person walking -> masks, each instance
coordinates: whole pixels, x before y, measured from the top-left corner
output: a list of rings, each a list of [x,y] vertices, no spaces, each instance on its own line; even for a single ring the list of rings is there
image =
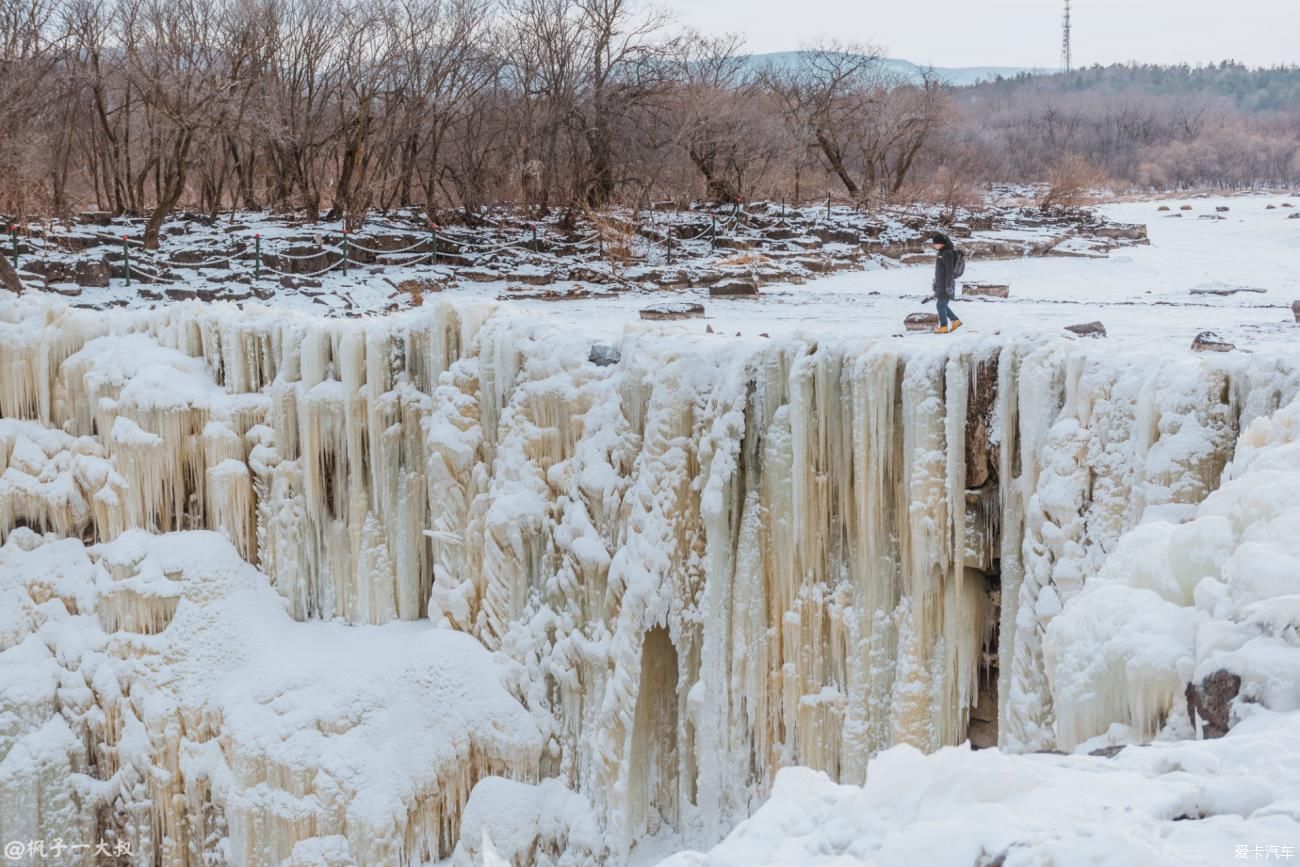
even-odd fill
[[[936,334],[946,334],[956,330],[962,326],[962,321],[958,319],[949,306],[955,295],[956,278],[964,268],[959,267],[960,255],[949,237],[942,233],[936,232],[929,238],[929,244],[937,252],[933,285],[939,319],[939,326],[933,330]]]

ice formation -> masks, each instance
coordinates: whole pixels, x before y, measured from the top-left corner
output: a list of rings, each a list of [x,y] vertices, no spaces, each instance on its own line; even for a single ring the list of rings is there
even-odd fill
[[[1044,653],[1056,720],[1056,743],[1077,755],[1017,755],[949,746],[927,756],[901,744],[872,758],[864,786],[836,785],[823,774],[797,767],[779,771],[770,800],[708,853],[682,852],[661,867],[802,867],[815,864],[855,865],[1088,864],[1216,865],[1241,860],[1288,860],[1300,849],[1300,806],[1294,785],[1300,773],[1300,403],[1299,398],[1270,417],[1258,418],[1244,430],[1221,487],[1206,497],[1186,523],[1170,522],[1171,509],[1125,533],[1105,563],[1047,628]],[[1183,691],[1226,674],[1240,684],[1235,696],[1223,696],[1230,730],[1216,739],[1200,739],[1203,724],[1189,717]],[[1157,734],[1152,744],[1122,746]]]
[[[622,860],[640,838],[668,831],[708,844],[760,805],[781,767],[802,764],[844,783],[863,783],[870,756],[899,744],[931,751],[975,735],[1021,751],[1088,738],[1096,726],[1064,683],[1048,625],[1141,521],[1185,519],[1217,484],[1242,428],[1287,403],[1300,388],[1300,358],[1237,354],[1209,359],[1053,337],[922,342],[836,338],[743,339],[629,327],[611,367],[588,362],[591,341],[578,331],[487,304],[443,302],[384,319],[338,320],[198,303],[103,314],[14,299],[0,305],[0,589],[7,597],[0,661],[24,673],[3,695],[14,720],[0,728],[0,832],[71,833],[79,822],[106,822],[159,863],[406,863],[486,852],[506,800],[532,834],[491,844],[540,863]],[[542,786],[569,789],[563,816]],[[1142,721],[1168,709],[1157,690]]]

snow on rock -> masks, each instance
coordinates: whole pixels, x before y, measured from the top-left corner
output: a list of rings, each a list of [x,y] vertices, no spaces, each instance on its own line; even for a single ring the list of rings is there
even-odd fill
[[[1256,419],[1241,435],[1235,457],[1225,470],[1223,486],[1203,499],[1191,520],[1179,526],[1160,519],[1131,531],[1075,600],[1047,629],[1044,650],[1054,703],[1058,708],[1057,743],[1067,749],[1105,731],[1110,722],[1119,722],[1150,738],[1168,722],[1172,734],[1191,735],[1184,695],[1186,684],[1195,686],[1223,671],[1241,680],[1228,720],[1230,725],[1263,707],[1281,711],[1300,710],[1300,493],[1300,404],[1299,400],[1269,417]]]
[[[5,839],[126,840],[142,863],[369,864],[419,863],[449,855],[457,837],[460,811],[476,779],[496,772],[534,776],[542,742],[532,717],[506,689],[506,673],[471,636],[417,622],[351,628],[339,622],[295,623],[266,579],[216,533],[195,531],[154,536],[135,529],[92,548],[18,529],[0,549],[0,598],[7,600],[0,652],[0,706],[6,709],[0,743],[0,825]]]
[[[545,780],[538,784],[530,784],[498,777],[487,777],[476,784],[465,807],[460,828],[460,838],[451,862],[454,867],[473,867],[482,863],[493,854],[507,863],[554,867],[603,863],[609,858],[603,830],[589,802],[554,779]]]

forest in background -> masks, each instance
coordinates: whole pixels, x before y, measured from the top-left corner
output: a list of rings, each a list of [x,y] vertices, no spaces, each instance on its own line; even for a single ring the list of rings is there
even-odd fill
[[[213,214],[233,208],[270,209],[336,219],[407,205],[471,221],[487,206],[505,203],[542,213],[666,201],[837,200],[872,206],[891,201],[923,201],[957,207],[977,200],[990,183],[1047,183],[1059,192],[1098,186],[1151,189],[1291,185],[1300,180],[1300,68],[1116,66],[950,87],[932,73],[901,75],[869,44],[827,43],[805,49],[796,64],[765,65],[748,56],[739,38],[684,32],[667,14],[628,0],[31,0],[0,0],[0,209],[19,219],[92,210],[148,215],[145,242],[153,247],[165,216],[180,207]]]

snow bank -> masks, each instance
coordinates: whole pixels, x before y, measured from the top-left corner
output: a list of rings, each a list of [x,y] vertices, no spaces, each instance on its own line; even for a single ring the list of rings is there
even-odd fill
[[[295,623],[263,575],[240,559],[225,537],[207,531],[154,535],[131,530],[109,543],[85,549],[77,540],[46,541],[26,529],[13,532],[0,551],[0,597],[8,602],[0,629],[0,702],[7,719],[0,747],[0,831],[6,839],[99,840],[96,814],[111,816],[111,831],[142,859],[178,864],[217,859],[230,864],[417,864],[449,854],[457,838],[461,809],[476,779],[494,773],[535,774],[542,741],[532,718],[505,688],[506,673],[468,635],[413,622],[351,628],[339,622]]]
[[[1203,500],[1190,521],[1179,526],[1157,519],[1130,532],[1076,599],[1048,628],[1043,648],[1054,701],[1058,708],[1057,741],[1065,749],[1103,733],[1112,722],[1122,723],[1149,738],[1169,720],[1176,734],[1189,734],[1183,688],[1223,671],[1242,678],[1229,723],[1249,714],[1259,705],[1277,710],[1300,709],[1300,401],[1267,418],[1258,418],[1243,432],[1222,486]]]
[[[1067,867],[1102,864],[1219,865],[1233,862],[1245,846],[1247,859],[1296,851],[1300,841],[1300,818],[1292,789],[1300,769],[1300,717],[1263,712],[1220,740],[1163,743],[1125,749],[1114,758],[1033,754],[1020,756],[951,746],[927,756],[906,745],[893,748],[871,760],[865,786],[836,785],[824,774],[800,767],[779,771],[770,800],[708,853],[682,852],[662,862],[660,867],[809,867],[816,865],[914,865],[964,867],[974,864],[1050,864]]]

